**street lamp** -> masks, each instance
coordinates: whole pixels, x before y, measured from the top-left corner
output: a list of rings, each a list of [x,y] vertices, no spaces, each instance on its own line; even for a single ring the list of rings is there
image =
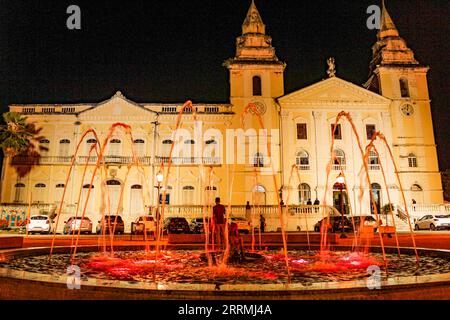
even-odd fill
[[[164,178],[163,172],[160,170],[156,175],[157,186],[154,187],[158,189],[157,200],[156,214],[157,232],[156,236],[157,240],[157,243],[159,243],[160,233],[160,217],[161,219],[160,212],[160,208],[159,208],[161,196],[160,192],[162,183]]]
[[[164,178],[162,171],[161,170],[157,173],[156,178],[157,181],[159,186],[163,181],[163,177]]]
[[[341,234],[340,238],[347,238],[347,236],[345,235],[344,220],[345,222],[344,215],[344,204],[343,193],[343,189],[345,185],[345,177],[340,173],[336,180],[340,191],[340,203],[342,220],[341,221]]]

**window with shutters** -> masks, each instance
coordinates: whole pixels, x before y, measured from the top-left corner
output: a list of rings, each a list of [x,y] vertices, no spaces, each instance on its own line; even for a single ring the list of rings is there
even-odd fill
[[[307,124],[305,123],[297,123],[297,139],[300,140],[306,140],[308,139],[307,132]]]

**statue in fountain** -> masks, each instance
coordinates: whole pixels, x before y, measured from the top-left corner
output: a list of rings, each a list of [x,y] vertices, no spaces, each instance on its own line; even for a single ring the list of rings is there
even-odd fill
[[[243,239],[241,235],[239,234],[238,225],[234,222],[233,222],[229,224],[229,232],[230,252],[229,261],[234,262],[241,263],[245,261],[245,256]]]

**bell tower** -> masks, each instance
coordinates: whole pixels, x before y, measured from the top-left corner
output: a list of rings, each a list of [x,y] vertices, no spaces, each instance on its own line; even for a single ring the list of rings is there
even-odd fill
[[[427,75],[429,67],[421,64],[415,59],[413,51],[408,47],[406,42],[400,35],[387,9],[383,0],[381,21],[376,43],[372,48],[373,58],[370,64],[370,70],[369,79],[364,86],[368,89],[374,91],[392,100],[390,111],[392,126],[394,153],[407,200],[410,204],[414,201],[418,204],[443,203],[443,198],[441,177],[439,172],[436,147],[433,129],[430,98],[428,90]]]
[[[253,102],[264,116],[267,127],[278,127],[278,112],[276,109],[275,98],[284,95],[284,70],[286,65],[278,59],[275,53],[275,49],[272,45],[272,38],[266,34],[266,27],[253,0],[242,26],[242,35],[237,38],[236,43],[236,56],[225,61],[224,66],[228,68],[230,75],[230,101],[236,113],[241,114],[245,107],[249,102]]]
[[[277,205],[277,195],[281,186],[280,161],[280,118],[276,98],[284,96],[284,77],[285,63],[279,60],[275,53],[275,49],[272,45],[272,38],[266,34],[266,27],[253,0],[242,26],[242,35],[236,39],[236,52],[234,57],[225,61],[223,65],[229,70],[230,80],[230,99],[235,115],[230,127],[234,129],[254,130],[259,133],[261,127],[257,117],[248,115],[245,119],[245,125],[242,129],[241,116],[246,106],[251,102],[257,107],[268,133],[267,140],[272,150],[270,160],[268,156],[268,150],[258,147],[257,154],[250,146],[248,138],[244,145],[235,146],[234,154],[244,149],[249,160],[244,164],[239,164],[236,168],[234,183],[233,202],[245,204],[247,200],[252,204],[258,201],[260,205]],[[278,189],[275,189],[269,162],[272,164],[277,176]],[[258,185],[255,185],[255,171],[258,175]],[[254,199],[256,193],[259,200]],[[273,132],[277,132],[275,137]]]

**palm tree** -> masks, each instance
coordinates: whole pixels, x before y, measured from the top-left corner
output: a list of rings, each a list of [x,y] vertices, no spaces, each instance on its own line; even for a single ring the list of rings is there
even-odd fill
[[[39,134],[42,129],[37,127],[32,123],[27,122],[27,118],[16,112],[8,112],[3,114],[3,118],[6,124],[4,125],[0,125],[0,147],[8,159],[17,156],[23,156],[31,159],[24,165],[13,165],[19,177],[23,177],[32,170],[30,169],[39,162],[40,155],[39,151],[46,150],[48,149],[40,145],[39,141],[43,139]],[[2,174],[2,180],[3,178],[3,167]]]

